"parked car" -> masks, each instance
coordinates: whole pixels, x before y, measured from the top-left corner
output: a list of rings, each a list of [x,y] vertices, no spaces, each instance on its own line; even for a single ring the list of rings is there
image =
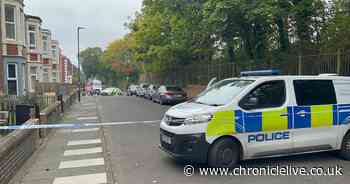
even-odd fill
[[[136,96],[141,97],[142,95],[142,88],[140,86],[136,86]]]
[[[127,90],[127,96],[130,96],[137,95],[137,85],[130,85]]]
[[[145,83],[141,83],[143,84],[140,84],[140,91],[138,96],[143,97],[145,97],[147,89],[149,85]]]
[[[101,90],[99,89],[94,89],[93,91],[92,89],[91,96],[99,96],[101,94]]]
[[[153,96],[153,101],[156,102],[160,103],[161,105],[166,104],[175,104],[185,102],[187,99],[187,95],[185,91],[179,87],[177,86],[167,86],[161,85],[163,86],[160,86],[156,93]]]
[[[109,88],[104,88],[106,89],[102,90],[101,95],[104,96],[120,96],[122,95],[122,91],[118,88],[111,87]]]
[[[157,86],[156,86],[152,84],[150,85],[149,86],[146,91],[145,98],[151,100],[152,100],[153,95],[155,94],[157,90]]]
[[[116,88],[113,94],[113,96],[123,96],[124,94],[122,90],[118,88]]]

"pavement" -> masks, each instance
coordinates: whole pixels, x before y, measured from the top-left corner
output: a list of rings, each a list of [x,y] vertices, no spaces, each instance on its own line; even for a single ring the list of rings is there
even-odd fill
[[[32,157],[10,183],[13,184],[75,184],[82,183],[86,184],[103,183],[113,183],[111,177],[107,174],[108,166],[105,160],[104,144],[101,128],[83,128],[81,129],[68,130],[66,129],[56,129],[47,140]],[[99,122],[96,102],[96,98],[83,98],[82,103],[75,104],[67,114],[65,114],[64,119],[62,123],[68,122],[81,123]]]
[[[343,176],[203,176],[198,173],[199,168],[209,166],[176,161],[158,149],[159,139],[159,121],[170,106],[162,106],[141,98],[133,97],[84,97],[82,104],[76,104],[67,116],[68,121],[75,120],[79,123],[86,122],[113,124],[113,126],[105,126],[95,129],[63,130],[57,130],[42,148],[33,157],[32,161],[28,162],[30,166],[25,168],[22,177],[17,177],[15,184],[23,183],[28,184],[81,184],[96,184],[100,183],[121,184],[152,184],[156,183],[169,184],[185,184],[214,183],[227,184],[231,183],[252,184],[256,183],[263,184],[285,183],[290,184],[302,183],[319,184],[341,184],[348,183],[350,178],[350,162],[338,158],[334,152],[310,154],[278,158],[252,160],[241,162],[242,167],[257,168],[269,166],[290,166],[310,168],[315,166],[324,168],[337,166],[342,167]],[[193,165],[196,171],[194,175],[189,177],[184,175],[184,166],[189,164]]]

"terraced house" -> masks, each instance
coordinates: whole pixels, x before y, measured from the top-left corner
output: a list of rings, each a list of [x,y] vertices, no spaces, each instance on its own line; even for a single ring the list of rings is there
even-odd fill
[[[42,79],[42,50],[41,27],[42,21],[40,17],[33,16],[27,15],[26,18],[27,38],[27,42],[29,53],[27,59],[28,79],[28,88],[29,92],[35,92],[35,86],[36,82],[40,82]]]
[[[24,7],[23,0],[1,0],[1,25],[2,53],[2,57],[3,61],[2,64],[3,70],[2,74],[4,87],[4,93],[11,95],[26,95],[26,79],[27,75],[26,70],[26,55],[27,57],[25,38],[25,15],[23,9]]]
[[[52,67],[52,42],[51,37],[52,35],[50,30],[46,29],[42,29],[41,31],[43,48],[42,55],[42,69],[43,75],[42,73],[42,78],[41,82],[45,82],[46,83],[51,82],[52,78],[51,79]]]
[[[52,32],[48,29],[41,29],[42,19],[36,16],[28,15],[24,13],[24,0],[0,0],[0,63],[0,95],[7,94],[20,96],[35,92],[35,85],[38,83],[58,83],[67,81],[62,79],[63,72],[61,61],[61,49],[57,40],[52,40]]]
[[[52,40],[51,51],[52,49],[52,59],[51,72],[52,70],[51,77],[51,82],[55,83],[59,83],[60,81],[60,74],[59,76],[60,70],[59,64],[60,60],[60,53],[61,51],[59,47],[59,42],[56,40]]]

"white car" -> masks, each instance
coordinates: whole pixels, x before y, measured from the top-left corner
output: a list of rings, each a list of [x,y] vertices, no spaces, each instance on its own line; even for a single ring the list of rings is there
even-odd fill
[[[102,90],[101,95],[104,96],[120,96],[122,95],[122,91],[118,88],[114,88],[112,87],[110,88],[104,88],[106,89]]]

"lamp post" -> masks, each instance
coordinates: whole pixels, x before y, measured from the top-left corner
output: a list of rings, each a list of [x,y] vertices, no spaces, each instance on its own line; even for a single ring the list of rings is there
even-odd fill
[[[77,29],[77,39],[78,43],[77,41],[78,47],[78,100],[80,103],[81,99],[81,81],[80,74],[81,72],[80,65],[81,67],[80,62],[80,30],[85,29],[84,27],[80,27],[80,25]]]

